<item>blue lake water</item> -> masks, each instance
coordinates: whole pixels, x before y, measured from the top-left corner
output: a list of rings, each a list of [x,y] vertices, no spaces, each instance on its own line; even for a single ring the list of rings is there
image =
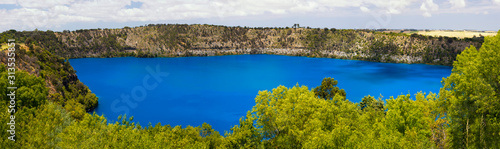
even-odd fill
[[[254,99],[259,90],[270,90],[280,85],[291,87],[297,84],[305,85],[311,88],[320,85],[323,78],[332,77],[339,82],[337,86],[346,90],[348,100],[355,102],[360,102],[362,97],[369,94],[377,98],[381,93],[385,99],[390,97],[409,93],[413,95],[420,91],[437,93],[441,86],[441,79],[451,74],[451,67],[419,64],[399,64],[370,62],[364,61],[270,55],[235,55],[231,56],[195,57],[167,58],[136,58],[132,57],[112,58],[85,58],[68,60],[77,72],[79,79],[91,89],[99,98],[99,105],[95,111],[98,114],[103,114],[107,117],[109,122],[115,121],[118,116],[125,113],[129,116],[134,116],[134,122],[138,122],[144,127],[150,122],[154,125],[159,122],[163,125],[199,126],[205,121],[222,134],[238,123],[240,118],[255,105]]]

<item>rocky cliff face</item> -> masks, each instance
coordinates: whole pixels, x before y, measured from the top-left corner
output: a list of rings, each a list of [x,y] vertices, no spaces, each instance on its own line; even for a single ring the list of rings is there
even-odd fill
[[[365,30],[310,29],[300,28],[254,28],[205,25],[151,25],[132,28],[114,29],[98,29],[57,32],[53,34],[63,48],[50,51],[60,56],[73,58],[78,57],[103,57],[126,56],[151,57],[202,56],[237,54],[254,54],[258,53],[320,57],[326,57],[367,60],[385,62],[420,63],[451,65],[457,54],[471,45],[480,47],[482,38],[468,39],[461,39],[442,37],[436,38],[418,35],[390,34]]]

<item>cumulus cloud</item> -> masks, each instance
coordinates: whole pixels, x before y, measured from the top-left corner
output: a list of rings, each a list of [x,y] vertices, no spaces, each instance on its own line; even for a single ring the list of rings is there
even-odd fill
[[[413,3],[417,1],[415,0],[370,0],[372,1],[368,0],[365,2],[373,5],[379,8],[381,8],[385,9],[388,13],[393,14],[400,14],[402,11]]]
[[[31,30],[35,28],[48,28],[57,27],[68,23],[89,22],[119,22],[142,21],[183,20],[204,18],[204,19],[249,16],[268,14],[277,15],[284,15],[294,13],[328,12],[337,8],[356,7],[360,7],[362,0],[316,0],[312,1],[302,0],[184,0],[133,0],[136,3],[141,3],[140,7],[131,7],[132,0],[50,0],[45,1],[33,0],[17,1],[13,0],[11,1],[2,1],[0,4],[17,4],[22,8],[8,10],[0,9],[0,14],[4,20],[0,22],[0,30],[6,30],[12,28],[24,30]]]
[[[8,0],[0,0],[0,4],[16,4],[16,1]]]
[[[369,12],[371,10],[369,8],[362,6],[361,5],[360,10],[363,12]]]
[[[498,5],[500,5],[500,0],[494,0],[492,1]]]
[[[428,17],[432,17],[431,12],[436,11],[439,9],[439,6],[432,1],[434,0],[424,0],[426,1],[422,3],[420,7],[420,10],[423,11],[423,16]]]
[[[466,6],[465,0],[449,0],[449,4],[450,2],[452,6],[454,8],[462,8]]]
[[[16,2],[23,7],[28,8],[39,8],[43,9],[52,7],[62,5],[66,5],[70,4],[74,2],[74,0],[48,0],[41,2],[38,0],[20,0]]]
[[[53,28],[70,23],[109,22],[136,22],[140,21],[144,22],[167,21],[198,19],[221,19],[235,17],[260,16],[293,16],[297,14],[315,15],[319,14],[326,15],[341,15],[337,12],[342,12],[342,14],[359,15],[359,10],[372,13],[379,12],[390,14],[413,13],[420,9],[424,16],[430,17],[434,13],[438,12],[439,6],[432,0],[424,0],[424,2],[417,0],[48,0],[44,1],[34,0],[24,0],[22,1],[10,0],[5,1],[1,0],[0,4],[14,4],[20,7],[7,10],[8,9],[0,9],[0,16],[2,16],[2,21],[0,21],[0,31],[13,28],[23,30],[32,30],[36,28]],[[455,8],[464,8],[466,4],[464,0],[449,0],[449,3]],[[493,0],[492,3],[496,3],[500,5],[500,0]]]

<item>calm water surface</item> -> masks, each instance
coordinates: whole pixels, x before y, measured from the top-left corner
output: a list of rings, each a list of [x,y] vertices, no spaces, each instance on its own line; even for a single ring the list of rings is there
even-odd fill
[[[312,88],[318,86],[324,77],[332,77],[339,82],[338,86],[346,90],[348,100],[355,102],[360,102],[362,97],[369,95],[377,97],[382,94],[384,99],[402,94],[414,94],[420,91],[427,92],[431,91],[435,93],[439,91],[441,79],[451,74],[451,67],[416,64],[397,64],[323,58],[315,58],[269,55],[236,55],[232,56],[194,57],[170,58],[135,58],[131,57],[115,58],[85,58],[68,60],[77,72],[79,79],[91,89],[99,98],[99,105],[95,111],[98,114],[103,114],[107,117],[109,122],[115,121],[118,116],[125,113],[129,116],[134,116],[134,122],[138,122],[144,127],[150,122],[154,125],[159,122],[165,125],[199,126],[205,121],[222,134],[238,123],[240,117],[245,116],[247,111],[251,109],[254,104],[254,100],[259,90],[270,90],[280,85],[291,87],[298,83]]]

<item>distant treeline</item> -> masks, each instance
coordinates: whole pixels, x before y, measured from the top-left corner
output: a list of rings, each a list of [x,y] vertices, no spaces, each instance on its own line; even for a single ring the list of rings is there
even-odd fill
[[[119,57],[123,56],[152,57],[204,56],[219,55],[250,54],[272,54],[350,59],[355,59],[382,62],[411,63],[423,63],[445,65],[451,65],[457,54],[461,53],[465,48],[471,46],[480,47],[485,38],[481,37],[460,39],[445,37],[434,37],[415,34],[410,35],[402,33],[384,33],[372,30],[363,30],[324,28],[291,28],[235,27],[208,25],[163,24],[150,24],[150,25],[131,28],[127,27],[120,29],[90,29],[58,32],[48,31],[28,31],[18,32],[14,30],[7,31],[0,34],[0,42],[4,42],[9,38],[13,38],[21,42],[36,42],[52,53],[67,58],[96,57]]]

